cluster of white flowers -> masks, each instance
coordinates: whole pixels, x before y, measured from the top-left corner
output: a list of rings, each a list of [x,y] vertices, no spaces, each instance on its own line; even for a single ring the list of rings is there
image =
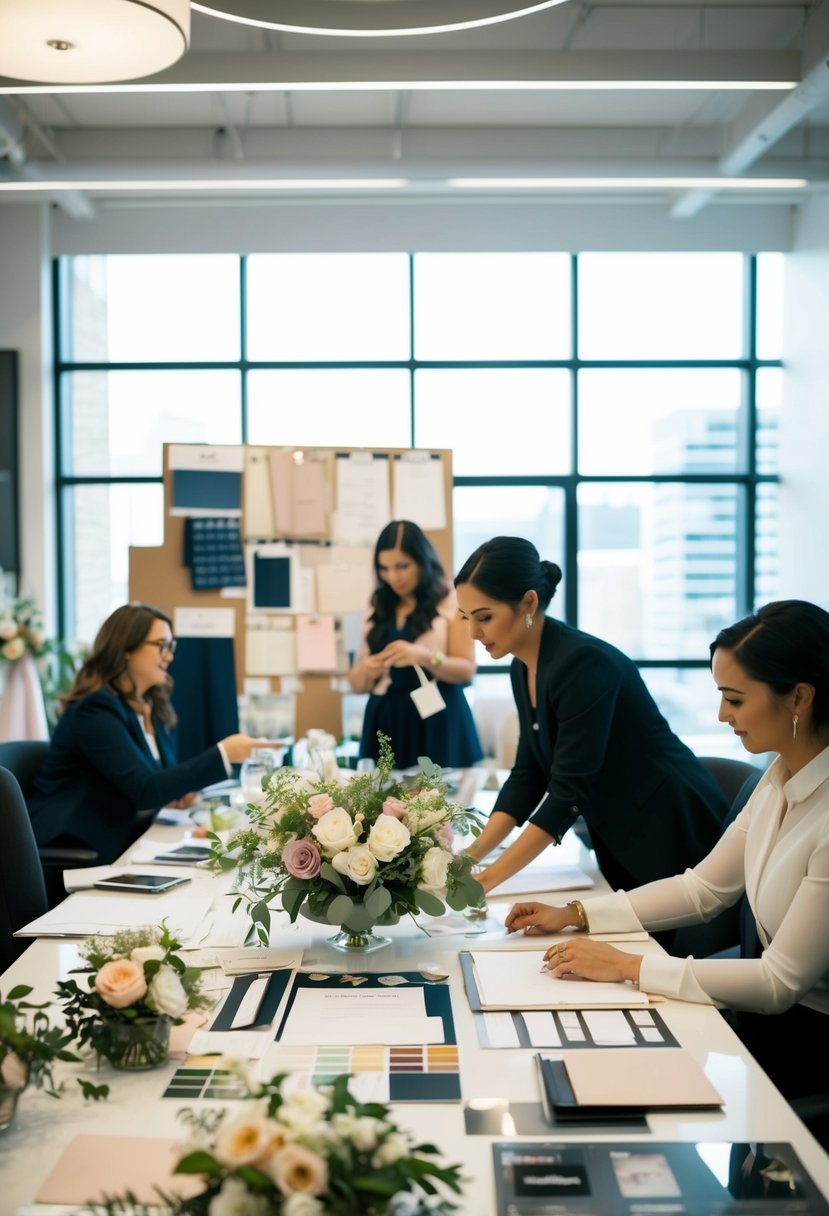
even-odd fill
[[[38,655],[44,650],[45,636],[39,622],[39,617],[29,600],[20,600],[0,610],[0,657],[14,663],[26,654]]]
[[[113,959],[102,966],[95,977],[95,990],[105,1003],[115,1009],[123,1009],[144,999],[160,1014],[176,1019],[182,1018],[189,1006],[188,996],[176,970],[167,964],[162,964],[148,984],[145,977],[144,962],[151,960],[163,960],[166,956],[166,950],[158,944],[133,949],[128,957]]]
[[[231,1170],[251,1164],[272,1180],[281,1196],[280,1212],[287,1216],[320,1216],[326,1209],[321,1199],[329,1185],[328,1155],[342,1162],[344,1151],[373,1152],[372,1166],[377,1169],[393,1163],[409,1152],[404,1135],[380,1119],[343,1112],[326,1119],[327,1099],[316,1091],[297,1090],[287,1096],[273,1117],[268,1116],[265,1102],[257,1102],[221,1127],[211,1152],[220,1165]],[[252,1194],[238,1177],[229,1175],[209,1205],[210,1216],[269,1216],[273,1208],[264,1196]]]
[[[373,823],[363,844],[359,842],[364,830],[362,814],[358,813],[353,820],[345,808],[334,806],[320,817],[312,830],[321,852],[331,863],[334,869],[359,885],[366,886],[372,882],[377,872],[379,862],[391,861],[406,849],[411,841],[411,833],[402,821],[389,814],[383,814]]]

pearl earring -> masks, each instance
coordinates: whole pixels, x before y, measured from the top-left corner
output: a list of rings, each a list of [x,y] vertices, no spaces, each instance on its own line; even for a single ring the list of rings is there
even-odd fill
[[[798,716],[796,713],[792,718],[792,739],[795,740],[797,736],[798,720]]]
[[[528,612],[525,616],[525,625],[528,630],[532,627],[533,623],[533,615]]]

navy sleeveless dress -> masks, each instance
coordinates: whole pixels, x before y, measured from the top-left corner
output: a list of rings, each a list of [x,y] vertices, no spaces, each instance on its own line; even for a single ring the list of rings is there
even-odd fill
[[[413,666],[389,669],[391,684],[383,695],[370,694],[364,718],[360,752],[361,757],[377,759],[379,755],[377,732],[381,732],[390,738],[398,769],[416,766],[419,756],[426,756],[439,766],[456,768],[471,766],[481,759],[483,754],[471,711],[462,685],[436,681],[447,709],[422,720],[409,694],[420,685]],[[414,641],[411,631],[406,624],[401,630],[391,625],[374,652],[395,640]]]

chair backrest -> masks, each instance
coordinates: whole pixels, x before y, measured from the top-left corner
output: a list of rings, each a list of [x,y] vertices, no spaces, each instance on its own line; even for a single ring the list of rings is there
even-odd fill
[[[763,770],[750,762],[734,758],[711,756],[701,756],[699,761],[721,788],[729,804],[732,808],[737,795],[751,778],[753,783],[746,792],[746,798],[763,774]]]
[[[12,936],[15,930],[47,911],[47,900],[41,864],[25,800],[15,776],[5,768],[0,767],[0,830],[2,834],[2,846],[0,850],[0,969],[5,969],[22,953],[29,943],[27,939],[17,939]]]
[[[32,791],[35,776],[44,762],[51,746],[48,741],[36,740],[17,740],[15,741],[0,742],[0,765],[15,776],[25,799],[28,799]]]

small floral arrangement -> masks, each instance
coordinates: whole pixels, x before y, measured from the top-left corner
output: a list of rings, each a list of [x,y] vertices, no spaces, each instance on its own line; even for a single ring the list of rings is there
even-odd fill
[[[416,788],[392,780],[394,757],[388,738],[380,734],[380,757],[374,773],[355,773],[341,769],[328,780],[313,772],[282,767],[262,782],[267,797],[261,806],[249,805],[250,827],[233,835],[226,843],[212,835],[212,862],[217,868],[246,867],[248,889],[236,901],[247,898],[249,914],[262,940],[266,942],[270,921],[269,903],[277,897],[293,923],[302,909],[307,917],[358,932],[371,926],[395,923],[403,914],[443,915],[446,904],[457,911],[480,903],[484,892],[471,873],[472,861],[466,854],[453,852],[454,835],[480,832],[478,813],[449,801],[440,769],[422,757]]]
[[[11,1090],[21,1091],[30,1085],[43,1089],[52,1097],[60,1097],[60,1085],[56,1085],[53,1070],[57,1061],[76,1062],[79,1058],[68,1050],[73,1036],[64,1029],[52,1025],[47,1011],[49,1003],[35,1003],[28,1001],[32,988],[26,985],[17,985],[8,992],[4,999],[0,993],[0,1084]],[[79,1078],[85,1097],[98,1098],[107,1096],[108,1086],[97,1087]]]
[[[41,615],[30,598],[18,598],[0,610],[0,657],[13,663],[25,655],[40,658],[51,653],[52,646],[45,637]]]
[[[204,1113],[180,1112],[191,1128],[192,1144],[176,1166],[175,1173],[204,1176],[204,1191],[186,1199],[162,1194],[165,1212],[198,1216],[422,1216],[453,1212],[457,1207],[435,1184],[459,1194],[461,1187],[460,1166],[442,1166],[431,1159],[439,1153],[431,1144],[413,1144],[411,1136],[390,1120],[388,1107],[378,1103],[361,1104],[348,1092],[348,1076],[339,1076],[327,1090],[289,1090],[282,1075],[250,1091],[253,1100],[242,1113],[227,1119],[227,1109]],[[130,1196],[94,1208],[94,1212],[145,1212]]]
[[[122,931],[109,938],[93,938],[80,949],[88,965],[88,988],[83,988],[74,979],[58,983],[58,997],[63,1001],[66,1024],[73,1041],[82,1047],[88,1045],[119,1068],[149,1067],[167,1059],[170,1024],[181,1024],[187,1011],[208,1008],[213,1002],[201,992],[201,970],[187,967],[177,952],[180,945],[164,924],[159,928],[151,927]]]

